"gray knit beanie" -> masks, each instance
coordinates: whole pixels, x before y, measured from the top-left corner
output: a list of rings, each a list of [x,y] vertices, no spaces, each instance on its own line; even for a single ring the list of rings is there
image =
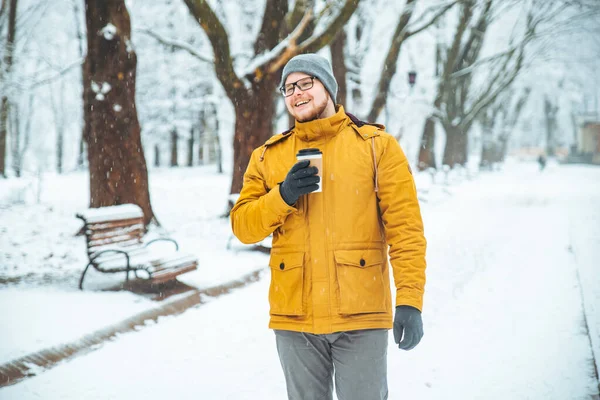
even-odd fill
[[[302,54],[294,57],[286,64],[283,70],[280,87],[284,85],[287,78],[292,72],[302,72],[318,78],[326,88],[330,95],[334,104],[336,103],[338,85],[334,76],[333,73],[332,67],[328,60],[316,54]]]

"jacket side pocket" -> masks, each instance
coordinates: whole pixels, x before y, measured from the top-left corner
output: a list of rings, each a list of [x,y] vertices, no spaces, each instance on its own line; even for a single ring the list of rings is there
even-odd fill
[[[384,288],[383,269],[384,258],[381,250],[375,249],[357,250],[338,250],[334,251],[340,297],[339,309],[341,314],[382,313],[387,311],[385,290],[389,289]]]
[[[304,252],[297,252],[295,253],[273,254],[272,253],[269,264],[271,272],[271,282],[269,291],[270,313],[274,315],[299,316],[304,315],[303,298],[304,260]]]

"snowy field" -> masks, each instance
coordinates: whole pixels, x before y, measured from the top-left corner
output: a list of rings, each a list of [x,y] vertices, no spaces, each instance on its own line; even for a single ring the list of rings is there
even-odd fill
[[[424,315],[425,335],[419,347],[408,353],[395,348],[391,334],[388,352],[390,399],[589,399],[599,395],[593,355],[600,356],[600,167],[551,165],[541,173],[536,164],[512,162],[502,172],[485,172],[466,180],[466,174],[451,174],[448,184],[441,173],[434,185],[426,173],[417,176],[428,243],[428,265]],[[153,208],[164,228],[152,234],[168,233],[180,242],[181,248],[199,255],[199,270],[179,277],[187,284],[201,288],[225,282],[260,268],[266,269],[260,281],[185,312],[119,337],[84,356],[75,358],[10,387],[0,389],[0,399],[259,399],[285,399],[285,388],[272,332],[268,330],[268,287],[267,256],[237,246],[228,251],[229,221],[217,217],[224,209],[230,179],[207,168],[150,171]],[[4,321],[0,330],[0,363],[73,339],[158,304],[150,299],[129,293],[96,290],[110,282],[98,274],[89,274],[89,289],[80,293],[76,288],[78,276],[85,264],[84,238],[72,236],[81,225],[73,214],[87,204],[87,178],[83,173],[23,182],[11,180],[0,182],[0,283],[0,310]]]

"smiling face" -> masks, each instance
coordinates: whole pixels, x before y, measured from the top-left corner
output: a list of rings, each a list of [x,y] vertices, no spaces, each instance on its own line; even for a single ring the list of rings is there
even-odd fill
[[[315,77],[313,87],[307,90],[303,91],[296,86],[293,95],[284,98],[286,106],[290,114],[299,122],[306,122],[322,118],[327,118],[335,114],[335,106],[329,94],[322,83]],[[285,84],[296,82],[301,79],[309,77],[309,75],[301,72],[293,72],[286,79]]]

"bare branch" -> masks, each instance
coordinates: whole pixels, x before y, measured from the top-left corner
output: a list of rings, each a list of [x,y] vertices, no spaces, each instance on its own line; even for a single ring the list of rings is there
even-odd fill
[[[346,0],[344,5],[335,19],[330,24],[327,28],[322,31],[319,35],[311,37],[298,46],[299,53],[311,53],[319,50],[331,42],[334,38],[336,34],[348,21],[356,9],[360,1],[361,0]]]
[[[285,17],[286,25],[284,33],[287,35],[294,30],[294,27],[298,26],[305,15],[310,8],[312,11],[314,0],[296,0],[294,5],[294,9]]]
[[[420,27],[413,29],[406,33],[406,38],[417,34],[426,29],[435,23],[448,11],[455,5],[457,4],[459,0],[455,0],[442,7],[430,20],[422,24]],[[424,14],[419,18],[421,19]],[[415,25],[416,23],[418,21],[415,21]]]
[[[196,18],[207,35],[213,48],[215,71],[217,76],[229,98],[233,98],[241,94],[237,92],[243,92],[244,86],[242,82],[235,72],[233,65],[227,33],[221,22],[212,9],[206,0],[184,0],[193,16]]]
[[[70,72],[73,68],[81,66],[84,62],[84,58],[82,58],[77,60],[66,66],[58,72],[52,76],[38,80],[23,88],[27,90],[31,90],[43,85],[51,83],[59,79],[63,76]]]
[[[214,64],[214,60],[196,51],[196,49],[188,43],[174,39],[169,39],[162,36],[152,30],[148,28],[138,28],[134,31],[140,33],[145,34],[155,39],[160,43],[166,46],[171,48],[183,50],[187,52],[191,55],[199,60],[210,64]]]
[[[294,56],[299,53],[297,45],[297,40],[303,33],[313,17],[312,9],[308,9],[302,19],[291,34],[271,51],[272,58],[261,64],[264,65],[268,64],[267,69],[268,73],[273,73],[277,71]],[[277,56],[277,59],[273,59]]]
[[[406,28],[414,11],[414,7],[416,0],[408,0],[400,17],[398,24],[394,33],[392,41],[383,65],[383,70],[379,79],[378,86],[374,100],[367,118],[370,121],[375,121],[385,105],[389,88],[393,77],[395,73],[402,43],[406,40]]]
[[[511,55],[521,46],[518,44],[510,47],[504,51],[495,54],[478,60],[470,65],[456,71],[451,74],[451,78],[458,78],[466,75],[471,74],[479,67],[485,66],[493,63],[497,61],[502,60],[507,56]]]
[[[287,1],[273,0],[268,0],[266,5],[261,28],[257,36],[254,46],[254,50],[255,54],[259,54],[263,52],[271,49],[278,43],[281,38],[279,36],[282,30],[280,24],[288,10],[288,5]]]
[[[4,23],[5,19],[6,3],[8,0],[1,0],[0,7],[0,33],[4,32],[3,31]]]
[[[510,72],[507,72],[508,68],[507,68],[511,58],[507,58],[506,62],[503,67],[490,82],[487,87],[483,92],[484,94],[474,104],[469,111],[466,112],[461,124],[464,128],[465,131],[467,131],[479,113],[495,100],[497,96],[505,90],[515,79],[521,70],[524,57],[525,44],[523,44],[520,49],[515,65]],[[501,84],[495,85],[497,81],[501,81]],[[497,87],[494,89],[494,85]]]

